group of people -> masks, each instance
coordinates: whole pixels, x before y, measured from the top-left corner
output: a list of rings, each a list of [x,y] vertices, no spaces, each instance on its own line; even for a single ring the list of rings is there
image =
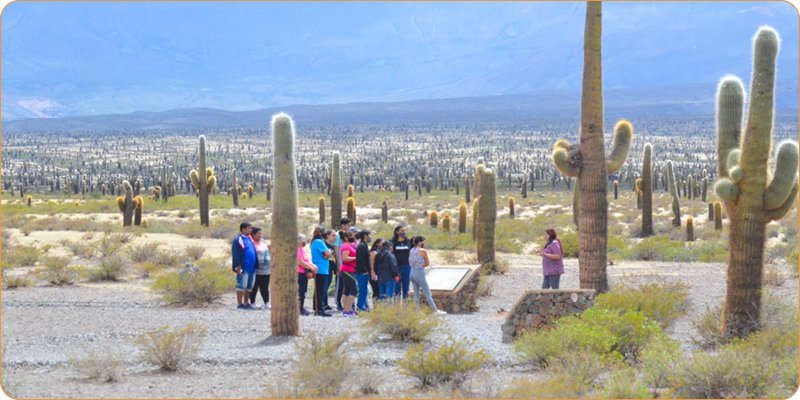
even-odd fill
[[[353,227],[350,218],[342,218],[340,231],[328,230],[321,226],[314,229],[310,243],[310,258],[304,249],[309,243],[305,234],[300,234],[298,238],[298,274],[300,315],[305,316],[312,314],[304,307],[309,280],[314,280],[312,308],[315,315],[330,318],[333,308],[329,303],[328,292],[335,279],[336,307],[345,316],[355,316],[359,312],[370,310],[368,299],[371,286],[373,302],[408,296],[409,290],[413,284],[415,303],[419,308],[421,293],[424,293],[427,303],[438,316],[447,313],[438,309],[434,301],[425,276],[425,268],[431,264],[425,246],[425,238],[420,236],[407,238],[405,226],[397,226],[390,241],[379,238],[372,240],[372,232]],[[247,310],[264,308],[269,309],[270,247],[262,237],[261,230],[244,221],[240,226],[240,233],[232,243],[233,271],[237,273],[237,308]],[[255,305],[258,290],[260,290],[264,306]]]

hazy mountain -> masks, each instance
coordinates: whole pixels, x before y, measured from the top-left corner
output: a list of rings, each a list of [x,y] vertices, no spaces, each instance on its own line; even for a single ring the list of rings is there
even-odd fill
[[[236,112],[204,108],[183,109],[157,112],[137,112],[121,115],[88,116],[60,118],[34,118],[3,122],[3,134],[22,132],[157,129],[192,129],[269,126],[271,116],[279,112],[286,112],[300,125],[440,122],[447,121],[470,122],[541,118],[574,118],[580,116],[580,92],[566,89],[540,89],[529,93],[496,96],[449,99],[420,100],[401,102],[372,102],[326,105],[296,105],[250,111]],[[715,84],[690,84],[649,88],[623,88],[606,90],[604,96],[606,116],[612,119],[648,116],[689,115],[713,114],[714,108]],[[798,82],[782,84],[776,94],[776,109],[796,116],[798,111]]]
[[[579,90],[582,61],[582,40],[585,6],[583,2],[166,2],[13,2],[2,12],[2,120],[25,117],[51,117],[155,111],[198,107],[231,110],[251,110],[295,104],[320,104],[450,98],[528,93],[540,89]],[[782,2],[605,2],[604,7],[604,83],[607,88],[638,88],[715,82],[728,72],[750,81],[750,40],[759,26],[769,24],[782,34],[782,48],[778,62],[781,81],[798,81],[798,14],[790,4]]]

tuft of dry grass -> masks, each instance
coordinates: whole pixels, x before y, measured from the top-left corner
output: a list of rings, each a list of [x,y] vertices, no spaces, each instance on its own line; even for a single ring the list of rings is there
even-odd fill
[[[206,328],[193,322],[179,329],[170,330],[168,325],[154,331],[144,333],[135,338],[134,342],[139,348],[139,360],[159,366],[162,370],[171,372],[183,368],[194,360],[201,349],[206,338]]]

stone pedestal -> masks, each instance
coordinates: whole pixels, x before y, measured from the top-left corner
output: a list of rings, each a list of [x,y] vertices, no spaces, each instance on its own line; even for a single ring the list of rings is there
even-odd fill
[[[507,343],[512,341],[523,332],[530,330],[546,328],[559,318],[568,316],[572,314],[582,314],[585,310],[594,305],[595,289],[574,289],[570,290],[564,289],[555,290],[547,289],[526,291],[511,309],[505,322],[502,326],[503,342]]]
[[[478,310],[476,290],[479,284],[481,265],[458,265],[456,266],[440,266],[432,267],[431,270],[438,269],[469,269],[470,271],[458,283],[452,290],[434,289],[434,285],[429,278],[428,283],[432,287],[431,292],[434,301],[439,309],[447,312],[451,314],[460,313],[470,313]],[[420,300],[420,304],[426,304],[424,293],[421,293]],[[408,296],[413,298],[413,284]],[[430,275],[430,271],[425,275]]]

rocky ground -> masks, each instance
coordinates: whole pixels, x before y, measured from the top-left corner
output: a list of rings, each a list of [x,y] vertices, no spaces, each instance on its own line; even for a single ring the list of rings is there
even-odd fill
[[[119,283],[82,283],[66,287],[38,287],[2,291],[2,378],[4,390],[18,398],[251,398],[263,396],[265,385],[285,380],[290,370],[288,361],[297,338],[278,340],[270,339],[270,310],[243,311],[235,309],[234,293],[227,294],[222,303],[204,308],[184,308],[164,306],[158,297],[149,291],[144,280],[129,280]],[[503,255],[512,265],[510,272],[497,278],[492,296],[479,300],[480,311],[469,315],[448,315],[444,317],[450,331],[461,337],[477,338],[477,345],[487,350],[493,360],[482,378],[483,384],[501,388],[514,378],[534,373],[518,363],[509,346],[501,341],[501,326],[505,318],[503,310],[508,310],[525,290],[541,287],[541,260],[527,256]],[[164,373],[149,365],[138,362],[132,338],[141,333],[167,325],[181,326],[195,321],[207,327],[208,337],[198,359],[182,372]],[[721,298],[725,290],[725,266],[720,264],[626,263],[608,267],[612,283],[622,275],[643,272],[679,278],[691,284],[691,297],[694,308],[700,310]],[[364,352],[372,357],[371,368],[386,375],[381,396],[400,397],[410,395],[414,381],[397,373],[396,362],[410,345],[384,342],[369,343]],[[112,349],[120,354],[125,366],[121,379],[115,383],[104,383],[86,379],[66,366],[70,358],[93,349]],[[349,332],[353,341],[362,341],[360,320],[337,315],[332,318],[301,317],[301,329],[304,334],[341,335]],[[691,339],[694,334],[687,317],[682,317],[667,331],[688,353],[694,349]],[[566,260],[566,272],[561,281],[562,289],[579,287],[577,260]],[[786,299],[798,299],[798,280],[791,279],[782,286],[771,291]]]

